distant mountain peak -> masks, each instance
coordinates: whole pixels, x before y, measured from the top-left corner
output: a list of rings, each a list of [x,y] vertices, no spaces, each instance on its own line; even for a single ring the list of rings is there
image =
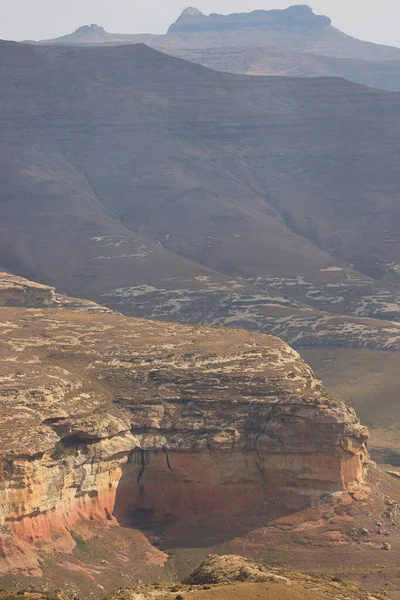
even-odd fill
[[[331,21],[329,17],[316,15],[311,7],[307,5],[295,5],[286,9],[258,10],[246,13],[236,13],[225,15],[213,13],[208,16],[204,15],[195,8],[187,8],[169,29],[168,33],[183,33],[212,31],[216,32],[237,31],[241,29],[281,29],[307,31],[323,30],[331,25]],[[201,19],[192,17],[202,17]]]
[[[187,7],[182,13],[180,18],[191,17],[199,17],[204,16],[202,12],[198,9],[194,7]]]
[[[91,34],[105,34],[106,32],[104,28],[95,24],[89,24],[91,25],[86,25],[78,28],[75,32],[75,34],[86,34],[84,35]]]
[[[294,5],[287,8],[286,11],[288,11],[292,13],[296,13],[299,15],[312,15],[313,13],[313,9],[308,5]]]

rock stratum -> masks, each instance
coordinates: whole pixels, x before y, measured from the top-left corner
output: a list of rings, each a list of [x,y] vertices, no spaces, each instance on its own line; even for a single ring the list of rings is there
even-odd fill
[[[5,276],[7,285],[0,285],[1,365],[0,387],[1,407],[0,436],[1,477],[0,482],[0,573],[42,573],[35,551],[71,552],[77,543],[71,532],[79,522],[102,522],[112,527],[135,513],[196,519],[227,515],[272,498],[303,503],[362,484],[368,457],[366,447],[367,431],[360,424],[353,410],[340,400],[329,396],[318,379],[295,351],[279,339],[247,332],[152,322],[99,311],[95,314],[82,302],[78,311],[61,304],[27,308],[24,295],[19,306],[5,306],[1,299],[11,285],[11,276]],[[53,290],[40,287],[46,298],[53,297]],[[38,289],[25,280],[24,289]]]

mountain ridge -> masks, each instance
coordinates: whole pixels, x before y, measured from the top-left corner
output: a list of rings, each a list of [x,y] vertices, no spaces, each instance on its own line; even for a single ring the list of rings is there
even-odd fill
[[[358,40],[345,34],[331,25],[331,18],[324,16],[316,16],[308,5],[297,5],[284,10],[256,11],[249,13],[234,13],[230,15],[220,15],[213,13],[207,17],[195,9],[186,9],[165,35],[143,34],[113,34],[80,28],[74,33],[54,39],[40,42],[46,44],[64,44],[68,45],[93,43],[100,44],[142,43],[167,50],[175,49],[193,49],[236,46],[243,47],[263,46],[276,47],[283,50],[305,52],[340,58],[350,58],[376,61],[400,59],[400,49]],[[219,24],[223,30],[218,30]]]
[[[284,10],[257,11],[227,15],[212,14],[207,16],[192,7],[185,9],[176,22],[172,24],[165,35],[139,34],[110,34],[97,25],[89,25],[78,28],[75,32],[56,39],[39,42],[43,45],[50,44],[72,46],[112,46],[126,44],[144,43],[158,50],[217,70],[239,74],[295,76],[303,77],[340,76],[357,83],[392,91],[400,91],[400,49],[362,41],[345,34],[333,26],[329,17],[315,15],[311,8],[305,5],[297,5]]]

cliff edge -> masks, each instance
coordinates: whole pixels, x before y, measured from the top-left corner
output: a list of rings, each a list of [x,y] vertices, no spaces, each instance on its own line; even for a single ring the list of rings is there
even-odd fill
[[[197,519],[230,514],[267,499],[295,495],[307,502],[327,493],[336,493],[362,482],[367,459],[367,430],[361,426],[353,410],[340,400],[329,396],[317,378],[296,352],[278,338],[236,330],[186,326],[127,318],[109,312],[73,311],[63,306],[23,307],[0,307],[2,335],[1,355],[0,486],[0,574],[15,569],[14,556],[32,552],[32,546],[69,551],[76,544],[69,531],[81,520],[101,520],[114,524],[135,511]],[[30,554],[31,573],[39,568]],[[47,298],[53,293],[50,287],[43,295]]]

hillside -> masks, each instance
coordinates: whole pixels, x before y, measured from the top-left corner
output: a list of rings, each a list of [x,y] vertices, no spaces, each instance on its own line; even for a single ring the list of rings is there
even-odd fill
[[[222,74],[158,52],[142,45],[111,48],[55,48],[2,43],[0,47],[1,69],[1,197],[0,250],[2,268],[58,288],[61,292],[96,300],[131,315],[216,325],[240,326],[273,333],[296,345],[350,345],[390,349],[399,349],[398,265],[399,239],[397,234],[399,154],[395,151],[399,138],[399,96],[351,84],[343,80],[259,78]]]

